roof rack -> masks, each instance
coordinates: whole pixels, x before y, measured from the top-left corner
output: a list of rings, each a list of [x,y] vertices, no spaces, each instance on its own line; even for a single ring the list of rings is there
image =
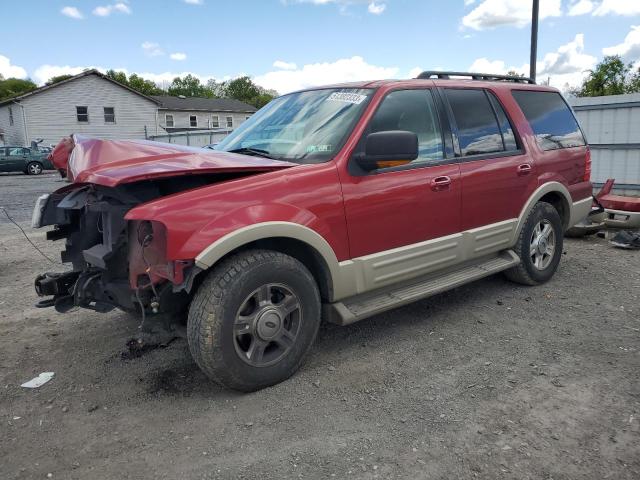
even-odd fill
[[[506,75],[491,74],[468,72],[442,71],[424,71],[415,78],[420,79],[429,79],[435,77],[439,79],[450,79],[451,76],[458,77],[469,77],[473,80],[492,81],[503,81],[519,83],[535,84],[534,80],[528,77],[522,77]]]

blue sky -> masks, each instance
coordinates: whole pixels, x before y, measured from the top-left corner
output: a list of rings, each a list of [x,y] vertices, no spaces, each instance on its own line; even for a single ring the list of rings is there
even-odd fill
[[[113,68],[139,73],[157,82],[169,81],[173,76],[190,72],[202,78],[226,79],[247,73],[264,86],[283,93],[299,88],[338,81],[380,78],[406,78],[421,69],[470,70],[502,73],[511,68],[528,73],[530,12],[530,0],[162,0],[122,0],[26,0],[11,2],[10,17],[20,21],[5,21],[0,32],[0,75],[30,77],[39,84],[56,74],[77,73],[86,67]],[[604,54],[620,53],[629,61],[640,63],[640,0],[541,0],[541,17],[537,68],[543,78],[550,77],[553,86],[576,85]]]

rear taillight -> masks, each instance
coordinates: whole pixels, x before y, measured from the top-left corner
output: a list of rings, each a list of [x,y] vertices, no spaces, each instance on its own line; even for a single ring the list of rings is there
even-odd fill
[[[592,166],[590,149],[588,147],[587,149],[585,159],[585,170],[583,180],[584,182],[590,181],[591,173],[591,168]]]

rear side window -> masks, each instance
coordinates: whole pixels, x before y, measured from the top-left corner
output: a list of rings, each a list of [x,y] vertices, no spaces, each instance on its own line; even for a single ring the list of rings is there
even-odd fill
[[[505,150],[502,136],[494,110],[484,90],[476,89],[445,89],[446,95],[454,116],[458,131],[458,141],[462,156],[466,156],[501,152]]]
[[[559,93],[534,91],[514,90],[512,94],[530,124],[541,150],[552,150],[586,145],[585,140],[573,114]]]
[[[498,100],[491,92],[487,91],[488,96],[496,114],[503,138],[505,150],[509,151],[518,149],[518,147],[512,126],[504,110]]]

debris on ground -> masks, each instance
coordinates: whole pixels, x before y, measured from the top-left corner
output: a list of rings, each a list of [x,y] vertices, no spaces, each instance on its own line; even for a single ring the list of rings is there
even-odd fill
[[[53,372],[44,372],[27,382],[21,384],[21,387],[28,388],[38,388],[48,382],[54,377],[55,373]]]
[[[630,249],[640,249],[640,233],[631,231],[620,231],[610,240],[610,244],[617,248]]]

